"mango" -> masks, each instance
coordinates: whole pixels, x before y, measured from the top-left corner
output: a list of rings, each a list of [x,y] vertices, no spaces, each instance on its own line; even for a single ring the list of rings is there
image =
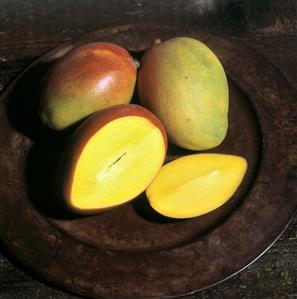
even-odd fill
[[[213,148],[219,145],[224,139],[226,135],[228,126],[228,85],[226,75],[222,66],[216,55],[203,43],[195,39],[186,37],[176,37],[161,43],[157,41],[147,50],[142,58],[138,76],[137,86],[141,103],[149,109],[159,117],[165,126],[169,140],[172,143],[184,148],[192,150],[204,150]]]
[[[74,212],[84,214],[91,214],[126,203],[144,191],[156,175],[163,164],[167,148],[167,139],[165,130],[159,119],[146,109],[137,105],[118,105],[96,112],[81,124],[71,137],[62,155],[57,178],[60,192],[68,208]]]
[[[179,158],[163,166],[156,177],[147,189],[146,192],[149,202],[153,209],[165,216],[173,218],[189,218],[199,216],[211,212],[227,202],[236,191],[243,179],[247,169],[247,162],[244,157],[222,154],[194,154]]]
[[[109,43],[90,43],[75,48],[63,56],[53,65],[44,79],[39,112],[41,118],[44,123],[53,129],[60,130],[68,127],[95,112],[114,105],[129,103],[132,97],[136,80],[137,69],[132,57],[125,49],[115,44]]]

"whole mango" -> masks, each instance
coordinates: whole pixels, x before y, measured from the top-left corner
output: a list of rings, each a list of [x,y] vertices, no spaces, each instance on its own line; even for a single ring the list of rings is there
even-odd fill
[[[54,129],[59,130],[63,129],[83,119],[96,111],[112,106],[120,104],[126,104],[130,102],[135,86],[137,70],[136,65],[128,52],[123,48],[115,44],[98,42],[83,45],[73,49],[58,60],[49,71],[44,81],[39,113],[42,120],[45,124]]]
[[[203,43],[195,39],[186,37],[176,37],[164,42],[156,42],[147,50],[142,59],[138,76],[138,91],[141,103],[155,113],[161,120],[165,126],[169,139],[172,143],[184,148],[192,150],[206,150],[217,146],[222,142],[226,135],[228,126],[228,104],[229,100],[227,79],[223,68],[217,56]]]

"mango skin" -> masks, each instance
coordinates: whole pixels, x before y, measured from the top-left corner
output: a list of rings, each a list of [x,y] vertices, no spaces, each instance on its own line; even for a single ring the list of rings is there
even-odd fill
[[[227,79],[223,68],[220,62],[216,56],[206,45],[199,41],[192,38],[184,37],[177,37],[151,47],[147,51],[143,57],[139,71],[137,84],[139,96],[142,104],[149,109],[159,117],[165,126],[168,136],[170,142],[184,148],[192,150],[204,150],[213,148],[219,145],[224,139],[226,135],[228,127],[228,104],[229,100]]]
[[[136,77],[137,71],[133,59],[125,49],[117,45],[110,43],[89,43],[73,49],[58,60],[49,71],[43,83],[43,89],[39,111],[42,121],[52,129],[59,130],[66,128],[95,112],[114,105],[123,104],[128,104],[132,97],[136,81]]]

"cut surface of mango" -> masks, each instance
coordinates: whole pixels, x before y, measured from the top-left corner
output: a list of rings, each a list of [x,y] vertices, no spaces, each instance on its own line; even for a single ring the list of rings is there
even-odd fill
[[[156,175],[163,163],[165,154],[165,149],[163,137],[161,131],[148,120],[146,118],[137,116],[129,116],[116,119],[108,123],[96,133],[87,141],[75,167],[71,190],[70,203],[74,208],[83,209],[99,209],[118,205],[134,198],[144,190]]]
[[[173,218],[189,218],[205,214],[214,210],[222,205],[232,197],[242,181],[247,169],[247,161],[243,158],[239,156],[220,154],[195,154],[179,158],[163,166],[156,177],[146,191],[147,196],[152,208],[162,215]]]

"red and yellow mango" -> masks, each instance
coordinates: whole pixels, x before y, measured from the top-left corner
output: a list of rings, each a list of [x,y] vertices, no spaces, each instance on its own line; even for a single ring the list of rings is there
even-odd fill
[[[40,112],[41,119],[45,124],[54,129],[59,130],[66,128],[95,112],[108,107],[120,104],[126,104],[130,102],[135,87],[137,69],[132,57],[125,49],[117,45],[110,43],[89,43],[73,49],[66,54],[57,61],[50,70],[44,81],[43,92],[41,97]]]

